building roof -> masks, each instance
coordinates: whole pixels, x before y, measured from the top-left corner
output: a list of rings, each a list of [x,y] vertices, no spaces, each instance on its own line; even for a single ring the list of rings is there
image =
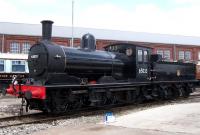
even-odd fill
[[[96,38],[97,39],[109,40],[128,41],[142,42],[159,43],[173,44],[190,45],[196,45],[200,46],[200,37],[186,36],[177,35],[157,34],[153,33],[135,32],[127,31],[111,30],[99,29],[87,28],[75,27],[74,30],[74,37],[77,38],[81,38],[83,34],[89,33],[93,34]],[[28,24],[18,23],[0,22],[0,34],[19,35],[40,36],[41,36],[41,25],[39,24]],[[53,29],[53,37],[67,37],[67,38],[71,37],[72,30],[71,27],[63,26],[55,26],[54,24]]]

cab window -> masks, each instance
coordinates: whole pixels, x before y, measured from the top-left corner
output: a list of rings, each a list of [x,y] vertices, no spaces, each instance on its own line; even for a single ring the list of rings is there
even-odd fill
[[[142,50],[138,50],[138,62],[143,62],[143,51]]]
[[[148,51],[146,49],[144,52],[144,62],[148,62]]]

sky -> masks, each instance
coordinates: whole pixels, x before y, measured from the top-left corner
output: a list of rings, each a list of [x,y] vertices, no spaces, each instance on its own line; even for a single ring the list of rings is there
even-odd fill
[[[126,31],[143,32],[153,33],[168,34],[176,35],[195,36],[200,36],[200,0],[74,0],[74,26],[77,27],[95,28],[102,29],[109,29]],[[60,26],[71,26],[72,18],[72,0],[0,0],[0,22],[9,22],[24,23],[39,24],[41,20],[51,20],[55,22],[54,24]]]

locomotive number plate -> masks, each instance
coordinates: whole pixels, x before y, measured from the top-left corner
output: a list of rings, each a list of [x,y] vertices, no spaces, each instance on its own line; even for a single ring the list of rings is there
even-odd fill
[[[139,70],[139,74],[146,74],[147,73],[147,69],[143,68],[140,68]]]

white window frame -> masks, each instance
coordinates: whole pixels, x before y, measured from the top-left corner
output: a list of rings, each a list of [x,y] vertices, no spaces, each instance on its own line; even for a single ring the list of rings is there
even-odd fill
[[[22,53],[24,54],[28,54],[30,47],[31,46],[29,42],[26,42],[22,44]]]
[[[20,43],[16,42],[12,42],[11,44],[10,42],[10,53],[15,53],[19,54],[20,52]]]
[[[184,51],[180,50],[178,53],[179,55],[179,60],[184,60],[188,61],[192,60],[192,52],[190,51]],[[200,56],[200,54],[198,54],[198,59]],[[181,56],[182,55],[180,59],[180,52],[181,54],[182,52]],[[199,51],[199,53],[200,53],[200,52]],[[188,56],[188,54],[189,54],[189,55]],[[187,59],[187,57],[188,57],[188,58]]]
[[[171,56],[170,52],[171,54],[170,50],[164,50],[163,52],[163,56],[164,60],[170,61],[169,60],[171,59],[170,54]]]
[[[192,57],[192,54],[191,51],[185,51],[185,59],[186,61],[190,61]],[[187,58],[187,57],[189,57]],[[188,56],[187,55],[188,55]]]
[[[24,60],[12,60],[11,63],[12,72],[26,72],[26,64]],[[23,65],[24,67],[24,71],[13,71],[13,66],[15,65]]]
[[[157,50],[157,54],[160,54],[162,57],[163,59],[163,50],[159,49]]]
[[[171,51],[168,49],[158,49],[156,53],[161,55],[163,60],[168,61],[171,59]]]
[[[178,59],[180,60],[184,60],[185,58],[185,52],[183,51],[179,51],[178,54]]]

